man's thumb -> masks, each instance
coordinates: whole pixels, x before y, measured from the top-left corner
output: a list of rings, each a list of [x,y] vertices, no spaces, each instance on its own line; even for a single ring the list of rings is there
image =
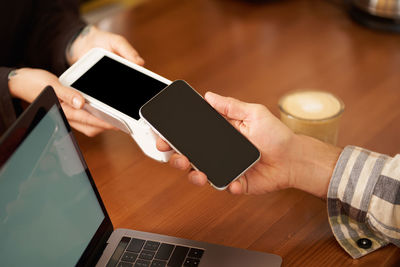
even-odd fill
[[[208,103],[221,114],[226,117],[230,119],[240,120],[244,120],[246,118],[248,111],[248,104],[246,103],[230,97],[226,97],[210,92],[205,93],[205,98]]]

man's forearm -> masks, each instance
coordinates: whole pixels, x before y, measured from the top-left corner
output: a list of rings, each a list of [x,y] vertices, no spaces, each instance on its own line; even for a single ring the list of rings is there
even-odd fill
[[[336,164],[342,150],[342,149],[307,136],[299,135],[295,135],[295,147],[292,151],[292,156],[293,160],[291,165],[292,167],[290,171],[291,175],[291,187],[293,187],[312,194],[321,198],[326,198],[330,180]]]

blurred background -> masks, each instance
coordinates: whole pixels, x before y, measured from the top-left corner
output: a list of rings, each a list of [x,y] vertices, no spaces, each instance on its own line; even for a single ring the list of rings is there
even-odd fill
[[[81,0],[81,11],[86,21],[90,23],[96,23],[102,19],[114,14],[124,9],[132,7],[146,0]]]
[[[348,9],[350,15],[355,21],[368,27],[380,30],[386,30],[400,32],[400,0],[327,0],[327,2],[331,2],[337,4],[342,5]],[[95,23],[108,16],[126,8],[132,7],[140,3],[149,0],[81,0],[81,11],[84,15],[86,20],[90,23]],[[241,0],[245,2],[271,2],[275,0]]]

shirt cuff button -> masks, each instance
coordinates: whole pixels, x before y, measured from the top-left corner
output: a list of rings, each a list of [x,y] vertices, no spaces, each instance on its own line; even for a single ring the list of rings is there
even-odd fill
[[[367,249],[371,248],[372,244],[372,241],[370,239],[364,238],[362,238],[358,240],[357,243],[358,247],[362,248],[363,249]]]

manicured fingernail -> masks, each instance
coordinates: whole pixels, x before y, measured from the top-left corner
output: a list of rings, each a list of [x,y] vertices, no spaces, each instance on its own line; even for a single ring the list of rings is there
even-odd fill
[[[78,97],[74,97],[72,101],[74,107],[78,109],[81,108],[82,104],[82,102]]]

